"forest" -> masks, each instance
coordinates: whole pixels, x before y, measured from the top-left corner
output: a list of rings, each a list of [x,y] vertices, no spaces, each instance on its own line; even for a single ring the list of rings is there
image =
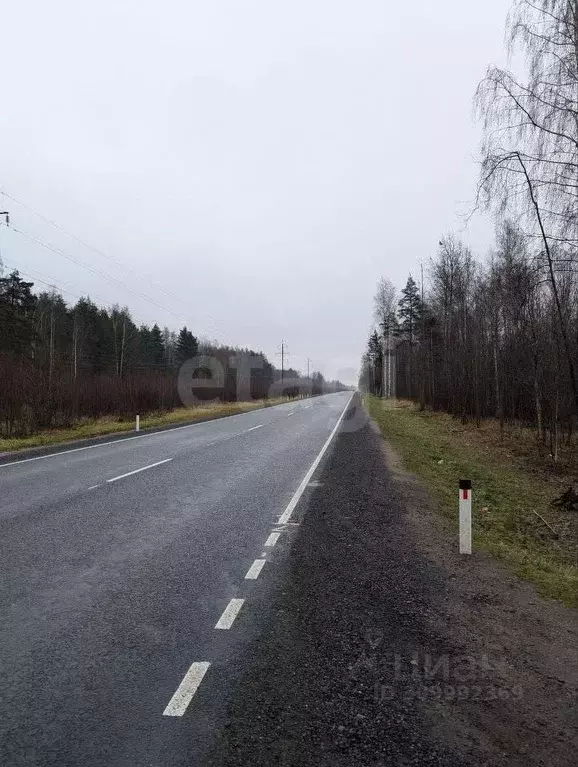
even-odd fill
[[[378,284],[374,302],[374,323],[362,361],[360,387],[378,395],[408,398],[463,419],[497,418],[502,429],[507,422],[518,422],[534,426],[539,447],[555,459],[562,440],[570,444],[577,429],[578,407],[578,4],[572,0],[517,0],[507,23],[511,49],[525,56],[525,76],[521,78],[506,70],[490,66],[473,99],[483,126],[484,135],[474,208],[492,212],[495,217],[495,245],[482,259],[474,254],[455,233],[441,236],[433,254],[423,253],[421,274],[409,276],[399,298],[391,281],[384,277]]]
[[[108,416],[131,418],[137,413],[164,412],[193,402],[184,402],[178,379],[182,364],[198,356],[199,366],[190,372],[199,379],[193,393],[198,400],[234,401],[241,390],[245,399],[261,399],[280,394],[294,396],[301,390],[315,394],[342,386],[336,382],[326,382],[319,371],[306,380],[297,370],[287,369],[281,374],[262,353],[201,341],[185,326],[177,333],[157,325],[136,327],[128,308],[100,308],[86,296],[70,307],[56,290],[35,293],[33,283],[25,281],[16,270],[3,276],[0,266],[0,437],[30,435],[40,430],[68,426],[81,419]],[[242,368],[247,382],[240,389],[237,368]]]

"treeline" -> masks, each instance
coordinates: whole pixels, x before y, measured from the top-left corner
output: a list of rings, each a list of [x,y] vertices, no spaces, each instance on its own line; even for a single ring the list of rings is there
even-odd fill
[[[503,424],[510,419],[535,424],[540,445],[546,445],[556,458],[560,438],[571,440],[577,428],[578,410],[578,110],[578,12],[575,0],[516,1],[511,18],[511,40],[522,42],[529,61],[527,82],[518,82],[511,73],[490,67],[475,96],[484,114],[485,136],[477,201],[497,211],[496,246],[482,264],[460,240],[452,235],[441,238],[436,255],[429,259],[419,286],[410,275],[399,302],[389,281],[380,281],[375,300],[375,326],[362,362],[361,387],[380,395],[408,397],[465,419],[494,416]]]
[[[182,364],[201,354],[201,366],[190,373],[196,378],[194,390],[195,399],[235,400],[241,390],[246,398],[267,398],[271,392],[294,396],[302,389],[318,395],[328,387],[320,372],[307,381],[295,370],[285,371],[281,384],[281,373],[259,352],[200,342],[187,326],[176,332],[157,326],[136,326],[127,307],[100,308],[88,298],[82,298],[70,308],[58,292],[33,293],[33,283],[23,280],[17,271],[2,277],[0,265],[0,436],[28,434],[43,428],[66,426],[84,417],[93,418],[108,415],[133,418],[136,413],[170,410],[183,404],[178,378]],[[247,380],[239,388],[237,369],[240,365]],[[340,387],[334,381],[330,388]],[[203,357],[211,358],[205,365]]]
[[[576,402],[566,352],[562,342],[556,305],[547,283],[536,284],[536,272],[524,235],[509,222],[500,229],[496,250],[486,265],[476,262],[471,252],[457,239],[448,236],[441,241],[437,256],[430,261],[424,295],[410,275],[400,301],[385,306],[375,301],[380,327],[371,334],[362,367],[361,387],[377,394],[411,398],[426,406],[444,410],[463,419],[495,417],[501,422],[519,420],[536,425],[542,443],[550,444],[552,452],[556,452],[559,436],[571,437],[576,428]],[[562,317],[569,335],[574,339],[573,363],[578,364],[578,278],[571,271],[559,276]]]

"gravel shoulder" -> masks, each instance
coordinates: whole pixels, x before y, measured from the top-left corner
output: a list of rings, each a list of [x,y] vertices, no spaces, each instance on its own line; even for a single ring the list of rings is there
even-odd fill
[[[361,428],[343,430],[317,479],[321,482],[304,511],[283,581],[265,629],[252,648],[251,661],[230,708],[228,723],[208,764],[344,767],[399,765],[572,765],[576,754],[577,612],[540,597],[533,586],[516,578],[485,553],[461,558],[442,518],[420,483],[404,470],[398,456],[381,438],[377,429],[368,419]]]

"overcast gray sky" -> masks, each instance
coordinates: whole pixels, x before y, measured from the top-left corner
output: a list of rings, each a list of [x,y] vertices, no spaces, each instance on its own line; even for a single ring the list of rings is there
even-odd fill
[[[399,288],[435,250],[440,234],[464,226],[458,215],[473,197],[480,130],[472,117],[471,96],[488,63],[504,62],[503,28],[510,0],[400,0],[164,0],[52,0],[0,1],[3,74],[0,95],[0,187],[112,258],[105,259],[2,196],[0,207],[8,207],[16,227],[117,278],[123,285],[109,282],[9,230],[2,233],[3,260],[70,292],[65,297],[89,293],[96,302],[128,304],[136,321],[176,328],[185,323],[198,335],[263,350],[272,360],[283,337],[292,353],[291,364],[304,369],[307,356],[326,376],[354,379],[371,320],[371,302],[378,276],[389,276]],[[461,235],[481,255],[491,246],[492,223],[478,216]],[[117,265],[117,261],[144,276],[141,281]],[[124,286],[147,296],[163,308],[130,293]]]

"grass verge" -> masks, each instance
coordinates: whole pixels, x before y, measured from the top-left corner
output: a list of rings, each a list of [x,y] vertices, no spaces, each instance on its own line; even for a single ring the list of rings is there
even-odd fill
[[[104,417],[102,418],[82,421],[70,427],[43,431],[30,436],[10,438],[0,438],[0,453],[51,445],[94,437],[121,434],[135,429],[135,419],[125,420],[115,417]],[[193,423],[198,419],[214,418],[237,414],[286,402],[288,398],[280,397],[266,400],[257,400],[249,402],[227,403],[213,403],[186,408],[180,408],[166,412],[141,415],[140,422],[141,429],[160,427],[167,425]]]
[[[495,424],[490,421],[477,428],[474,424],[464,424],[446,414],[421,410],[412,403],[366,396],[364,402],[370,414],[378,424],[382,433],[400,454],[407,469],[420,478],[438,503],[449,529],[457,533],[458,479],[471,479],[473,484],[473,545],[503,559],[520,577],[534,582],[542,594],[563,601],[567,606],[578,607],[578,570],[576,558],[576,512],[563,512],[551,506],[551,500],[570,484],[571,475],[560,472],[538,471],[531,461],[525,460],[520,448],[524,434],[501,442]],[[543,516],[556,532],[558,537],[537,517],[535,512]]]

